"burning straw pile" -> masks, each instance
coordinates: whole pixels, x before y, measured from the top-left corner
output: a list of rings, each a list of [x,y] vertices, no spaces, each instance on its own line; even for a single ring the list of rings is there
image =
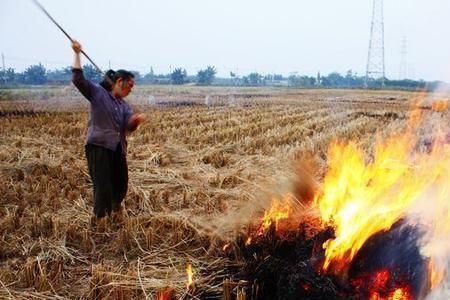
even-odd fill
[[[441,133],[430,137],[432,142],[425,144],[415,136],[420,133],[421,113],[419,109],[412,112],[408,127],[400,134],[395,134],[383,140],[379,137],[370,161],[366,162],[364,152],[354,143],[332,143],[329,150],[327,171],[322,184],[317,187],[312,197],[304,197],[299,205],[297,196],[287,194],[282,200],[274,199],[271,208],[267,210],[260,222],[250,228],[248,234],[237,239],[234,253],[245,262],[237,277],[247,283],[246,292],[250,299],[369,299],[373,300],[416,299],[445,299],[448,295],[450,244],[450,188],[450,144]]]

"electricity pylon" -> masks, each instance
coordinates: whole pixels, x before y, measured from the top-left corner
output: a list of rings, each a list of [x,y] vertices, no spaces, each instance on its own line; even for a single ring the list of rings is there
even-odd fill
[[[368,87],[369,78],[381,79],[381,87],[384,88],[385,70],[384,40],[384,23],[383,4],[383,0],[373,0],[373,9],[371,26],[369,46],[367,64],[365,82],[365,86]]]

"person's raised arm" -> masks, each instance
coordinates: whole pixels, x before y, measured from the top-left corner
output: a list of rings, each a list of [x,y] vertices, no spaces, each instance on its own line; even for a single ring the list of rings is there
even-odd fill
[[[81,46],[79,42],[74,40],[72,43],[72,48],[74,52],[74,56],[73,67],[75,69],[81,69],[81,59],[80,61]]]
[[[74,40],[72,42],[72,48],[74,52],[74,57],[72,73],[72,82],[87,100],[92,101],[92,97],[94,88],[94,85],[88,80],[84,77],[82,69],[81,64],[80,54],[82,49],[80,43]]]

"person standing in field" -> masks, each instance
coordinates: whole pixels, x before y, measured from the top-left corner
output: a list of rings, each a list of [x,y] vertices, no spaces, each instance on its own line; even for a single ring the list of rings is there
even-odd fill
[[[90,117],[85,149],[89,172],[93,185],[93,192],[94,204],[93,211],[97,219],[113,214],[120,215],[122,210],[122,202],[127,192],[128,182],[128,169],[126,156],[127,152],[127,134],[134,131],[145,119],[144,115],[134,113],[130,106],[123,100],[131,91],[135,83],[134,76],[131,72],[124,70],[115,71],[111,70],[107,71],[102,82],[98,84],[91,82],[84,77],[80,60],[81,44],[74,40],[71,45],[74,52],[74,60],[72,72],[72,82],[81,93],[90,103]]]

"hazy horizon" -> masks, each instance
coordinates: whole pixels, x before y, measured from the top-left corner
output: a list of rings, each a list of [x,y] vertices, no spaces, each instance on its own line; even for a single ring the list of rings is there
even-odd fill
[[[159,2],[140,1],[136,0],[128,2],[99,0],[95,1],[81,0],[74,3],[52,0],[39,0],[42,4],[71,36],[80,41],[84,49],[99,66],[106,70],[110,61],[112,68],[126,68],[148,73],[152,66],[156,74],[167,73],[177,67],[185,68],[190,75],[209,65],[215,66],[219,76],[228,77],[231,70],[241,76],[253,72],[288,75],[294,73],[314,76],[319,72],[326,74],[337,72],[344,74],[350,69],[360,75],[365,74],[372,12],[372,0],[357,0],[335,1],[329,0],[307,1],[289,0],[274,2],[266,0],[254,1],[208,1],[204,0]],[[401,46],[403,37],[407,37],[407,77],[412,79],[439,80],[450,82],[450,42],[447,37],[450,26],[450,0],[431,0],[424,3],[418,0],[386,1],[384,3],[386,75],[390,79],[398,79],[400,70]],[[6,66],[21,71],[27,66],[41,62],[47,68],[52,69],[71,65],[73,56],[69,41],[30,0],[0,0],[0,52],[4,54]]]

